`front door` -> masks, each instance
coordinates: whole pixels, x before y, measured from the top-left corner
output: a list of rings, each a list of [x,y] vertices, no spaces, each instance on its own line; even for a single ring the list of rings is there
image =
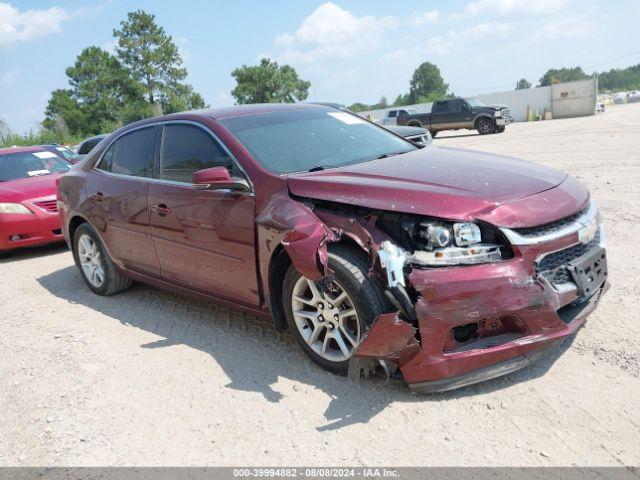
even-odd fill
[[[127,133],[119,138],[110,146],[94,169],[88,175],[86,184],[88,201],[90,205],[88,212],[90,222],[99,232],[114,261],[122,266],[148,274],[159,275],[160,267],[151,236],[148,207],[149,179],[152,173],[154,145],[157,127],[150,126]]]
[[[170,123],[163,126],[161,145],[154,175],[158,180],[151,184],[149,194],[150,221],[153,240],[160,263],[162,277],[168,281],[251,306],[259,305],[256,269],[254,223],[254,197],[252,193],[223,190],[198,190],[191,185],[192,172],[216,166],[226,166],[234,177],[244,176],[231,156],[206,127],[188,123]]]

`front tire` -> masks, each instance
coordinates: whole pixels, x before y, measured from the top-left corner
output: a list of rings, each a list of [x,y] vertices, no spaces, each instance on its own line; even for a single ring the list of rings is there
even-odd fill
[[[481,118],[477,123],[477,130],[480,135],[492,134],[494,132],[495,128],[495,123],[491,120],[487,118]]]
[[[329,249],[329,265],[335,274],[335,281],[328,285],[324,291],[314,282],[304,277],[291,264],[285,276],[282,301],[288,325],[301,348],[316,364],[335,374],[346,375],[350,358],[362,339],[365,332],[379,314],[389,310],[390,306],[378,281],[368,277],[368,266],[365,257],[356,249],[339,245]]]
[[[84,223],[75,230],[73,241],[73,253],[75,262],[79,269],[84,282],[95,294],[107,296],[126,290],[131,286],[132,281],[119,273],[107,253],[101,240],[93,228],[88,223]]]

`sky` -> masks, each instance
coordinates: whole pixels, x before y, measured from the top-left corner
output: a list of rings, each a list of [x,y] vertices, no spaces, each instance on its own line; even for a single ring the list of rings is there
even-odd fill
[[[312,82],[308,100],[351,104],[355,102],[376,103],[384,94],[391,102],[398,94],[407,92],[413,70],[425,60],[437,64],[452,93],[464,96],[513,89],[518,79],[525,78],[535,85],[548,68],[580,66],[588,73],[640,63],[640,0],[463,0],[443,1],[413,0],[251,0],[182,0],[178,1],[92,0],[0,0],[0,115],[15,132],[37,129],[52,89],[69,87],[65,71],[84,47],[96,45],[113,52],[114,44],[112,33],[127,12],[139,8],[156,15],[157,22],[175,39],[189,73],[188,80],[212,107],[228,106],[234,103],[230,93],[236,84],[230,73],[238,66],[256,64],[262,56],[292,65],[302,78]]]

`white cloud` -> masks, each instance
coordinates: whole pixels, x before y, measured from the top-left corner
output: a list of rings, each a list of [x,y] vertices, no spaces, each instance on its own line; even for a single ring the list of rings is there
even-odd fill
[[[425,42],[426,47],[424,52],[436,55],[447,55],[460,49],[470,43],[496,37],[501,37],[513,31],[513,27],[510,23],[496,22],[481,23],[471,28],[460,30],[451,30],[445,35],[436,36],[431,38]]]
[[[505,15],[519,14],[536,15],[544,15],[554,13],[564,8],[569,2],[569,0],[474,0],[465,7],[465,12],[474,15],[482,13]]]
[[[377,18],[373,16],[357,17],[350,12],[331,2],[326,2],[318,7],[307,17],[303,21],[299,28],[294,33],[284,33],[277,36],[275,40],[276,45],[285,48],[282,59],[286,61],[311,61],[325,57],[331,57],[348,58],[357,54],[373,49],[385,30],[398,26],[398,20],[394,17],[385,17]]]
[[[581,17],[569,17],[567,18],[551,20],[533,34],[532,41],[543,40],[554,40],[562,38],[573,38],[582,37],[586,35],[593,35],[596,27],[592,21],[587,18]]]
[[[401,48],[396,50],[386,53],[383,57],[385,61],[392,63],[405,63],[410,57],[410,53],[406,48]]]
[[[22,70],[20,67],[14,67],[9,70],[0,76],[0,85],[5,86],[11,86],[16,84],[21,74]]]
[[[414,14],[410,22],[412,26],[419,27],[427,24],[439,22],[441,15],[438,10],[430,10],[418,14],[418,13]]]
[[[22,11],[8,3],[1,2],[0,5],[0,47],[19,42],[26,42],[45,37],[52,34],[60,33],[63,30],[61,24],[73,17],[73,14],[55,6],[45,10],[28,10]]]

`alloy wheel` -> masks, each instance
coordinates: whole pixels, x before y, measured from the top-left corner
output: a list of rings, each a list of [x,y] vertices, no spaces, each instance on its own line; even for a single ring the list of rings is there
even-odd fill
[[[300,277],[296,282],[293,289],[291,303],[294,320],[300,334],[312,350],[325,359],[332,362],[342,362],[349,359],[360,342],[362,333],[354,302],[342,286],[337,282],[332,282],[323,293],[318,288],[315,282],[304,277]]]
[[[81,267],[86,279],[96,288],[100,288],[104,283],[105,275],[101,252],[93,238],[86,234],[82,234],[78,241],[78,258]]]

